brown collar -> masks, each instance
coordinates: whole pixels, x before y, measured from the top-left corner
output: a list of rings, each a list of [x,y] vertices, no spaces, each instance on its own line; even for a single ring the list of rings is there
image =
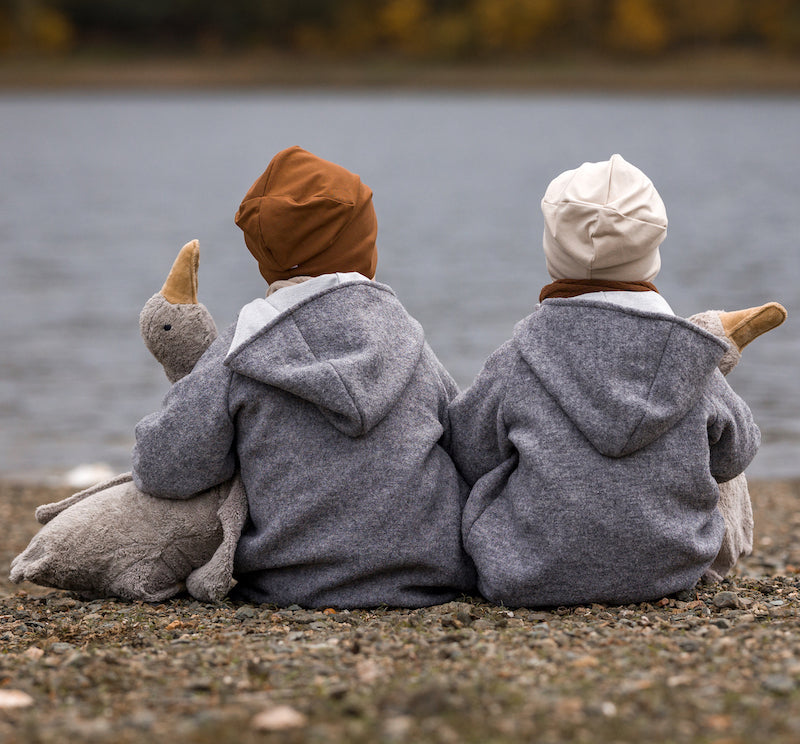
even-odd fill
[[[561,279],[544,286],[541,291],[539,301],[541,302],[549,298],[570,298],[593,292],[610,291],[634,291],[638,292],[649,291],[658,292],[654,284],[646,281],[619,281],[599,279]]]

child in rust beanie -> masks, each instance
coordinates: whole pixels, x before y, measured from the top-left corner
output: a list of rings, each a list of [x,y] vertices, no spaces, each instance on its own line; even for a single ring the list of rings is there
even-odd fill
[[[237,322],[220,335],[190,373],[172,387],[161,410],[137,425],[133,464],[135,483],[143,491],[167,498],[186,498],[225,480],[238,468],[247,494],[250,518],[236,548],[234,596],[247,601],[313,607],[423,606],[448,601],[474,588],[474,568],[460,545],[461,511],[468,491],[444,447],[449,436],[446,409],[458,390],[426,342],[420,324],[408,314],[389,286],[375,282],[377,226],[370,189],[353,173],[295,146],[278,153],[247,193],[235,218],[269,288],[267,297],[254,300],[241,310]]]
[[[234,220],[243,231],[246,245],[257,261],[262,275],[269,284],[299,276],[316,276],[329,273],[355,271],[372,280],[375,275],[377,260],[376,242],[377,221],[372,201],[372,191],[359,177],[340,166],[322,159],[298,147],[292,147],[277,154],[246,194]]]

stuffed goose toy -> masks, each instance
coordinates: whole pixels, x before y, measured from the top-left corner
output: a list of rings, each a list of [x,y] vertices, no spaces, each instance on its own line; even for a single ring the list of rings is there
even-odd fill
[[[246,495],[238,476],[184,501],[154,498],[136,489],[129,472],[55,503],[43,505],[36,510],[36,518],[43,526],[24,551],[11,562],[11,582],[29,581],[44,586],[71,590],[88,597],[118,597],[129,600],[162,601],[184,590],[200,601],[218,601],[226,595],[231,585],[234,551],[247,517]],[[188,374],[218,333],[210,312],[196,299],[199,247],[196,240],[183,246],[161,291],[148,300],[140,314],[140,328],[147,347],[163,367],[171,383]]]
[[[719,484],[719,497],[718,506],[726,527],[721,548],[715,560],[704,575],[703,580],[711,582],[721,580],[731,571],[739,559],[751,553],[753,546],[753,513],[746,476],[742,473],[730,481]],[[739,363],[743,349],[757,337],[783,323],[788,315],[786,309],[778,302],[770,302],[762,306],[730,312],[720,311],[708,311],[692,316],[689,320],[727,342],[730,347],[719,363],[720,370],[725,376]]]

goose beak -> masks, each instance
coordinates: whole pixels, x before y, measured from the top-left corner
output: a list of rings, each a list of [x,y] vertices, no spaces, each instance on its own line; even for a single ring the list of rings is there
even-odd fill
[[[170,304],[197,304],[198,271],[199,263],[199,242],[195,239],[183,246],[175,260],[160,293]]]

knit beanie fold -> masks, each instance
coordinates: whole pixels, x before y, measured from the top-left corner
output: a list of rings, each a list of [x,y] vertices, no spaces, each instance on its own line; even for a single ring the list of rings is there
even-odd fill
[[[258,262],[260,272],[268,283],[297,276],[318,276],[325,273],[356,271],[370,278],[374,278],[377,261],[376,241],[377,222],[372,201],[372,192],[357,176],[340,166],[320,158],[298,147],[292,147],[278,153],[246,194],[235,217],[236,224],[243,230],[246,246]]]
[[[548,270],[553,279],[605,279],[619,281],[653,281],[661,266],[659,247],[666,236],[667,218],[664,204],[652,183],[643,172],[615,153],[608,161],[582,164],[579,168],[562,173],[549,184],[541,204],[544,217],[544,251]]]

